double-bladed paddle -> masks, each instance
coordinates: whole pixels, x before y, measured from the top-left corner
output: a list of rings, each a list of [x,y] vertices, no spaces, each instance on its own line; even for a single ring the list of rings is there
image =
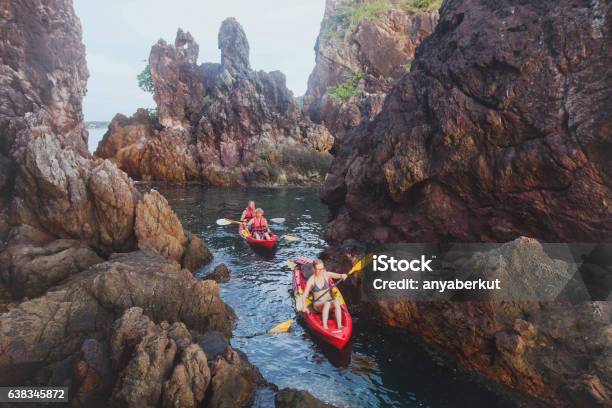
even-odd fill
[[[225,226],[233,224],[242,224],[243,222],[226,218],[221,218],[223,219],[218,219],[216,220],[216,224],[221,226]],[[292,242],[300,240],[298,239],[300,238],[290,235],[285,234],[287,235],[283,235],[279,238],[285,239],[288,242]],[[271,218],[270,221],[277,224],[281,224],[285,222],[285,218]]]

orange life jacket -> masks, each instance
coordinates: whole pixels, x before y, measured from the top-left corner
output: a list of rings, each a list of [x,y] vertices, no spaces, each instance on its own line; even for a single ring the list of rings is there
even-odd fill
[[[268,225],[267,220],[263,217],[259,217],[261,218],[254,217],[252,223],[250,227],[250,230],[252,234],[262,234],[268,231]]]
[[[255,215],[255,210],[254,210],[249,207],[248,206],[245,210],[245,216],[244,218],[246,222],[250,221],[250,219],[254,218],[256,214]]]

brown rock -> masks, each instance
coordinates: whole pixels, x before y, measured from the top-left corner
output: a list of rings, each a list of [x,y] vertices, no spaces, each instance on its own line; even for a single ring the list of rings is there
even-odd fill
[[[73,382],[72,390],[73,396],[69,404],[74,407],[95,406],[101,406],[105,404],[110,394],[115,379],[111,367],[108,348],[106,344],[94,339],[87,339],[83,343],[73,362]]]
[[[277,393],[275,399],[275,408],[333,408],[333,405],[327,404],[317,399],[308,392],[303,390],[299,390],[288,388],[284,388]]]
[[[198,269],[212,261],[213,256],[212,254],[202,239],[193,234],[189,233],[187,236],[187,243],[186,243],[184,256],[182,262],[183,267],[195,273]]]
[[[169,259],[173,259],[181,262],[183,255],[185,242],[186,238],[181,224],[178,218],[169,206],[167,200],[155,190],[152,190],[146,194],[136,208],[136,214],[135,231],[138,242],[139,249],[151,249]]]
[[[603,379],[612,378],[612,338],[609,333],[612,307],[608,302],[585,302],[573,303],[561,301],[535,302],[500,301],[494,292],[478,301],[446,301],[372,300],[363,302],[360,307],[376,320],[393,327],[406,329],[452,358],[461,369],[553,406],[592,406],[593,397],[581,378],[586,370],[601,380],[602,388],[609,396],[612,383]],[[466,268],[478,274],[478,268],[487,264],[488,260],[497,258],[505,284],[520,281],[519,287],[526,292],[533,291],[544,282],[556,292],[559,279],[552,275],[542,279],[538,271],[554,265],[560,272],[571,269],[564,262],[550,259],[536,240],[521,238],[484,253],[475,253],[472,262],[466,262]],[[325,260],[329,267],[337,270],[346,269],[360,256],[347,245],[345,254],[337,253]],[[343,294],[352,294],[355,301],[360,290],[342,287]],[[353,279],[346,282],[351,285],[360,285],[360,279]],[[509,278],[514,270],[517,277]]]
[[[227,266],[223,263],[216,266],[212,272],[203,277],[204,280],[212,280],[218,283],[224,283],[230,281],[230,272]]]
[[[183,322],[192,329],[200,331],[217,330],[229,338],[235,316],[232,310],[220,300],[218,287],[214,282],[197,280],[189,271],[180,268],[178,264],[151,253],[137,252],[114,256],[109,261],[95,265],[71,278],[65,283],[41,297],[24,302],[0,316],[0,348],[6,351],[0,355],[0,382],[9,381],[1,373],[6,373],[14,383],[29,377],[37,367],[65,358],[79,349],[84,338],[106,333],[114,319],[115,314],[134,306],[139,306],[155,321]],[[121,355],[112,352],[114,365],[121,359]]]
[[[250,406],[253,402],[256,390],[261,387],[267,384],[257,368],[250,364],[245,354],[229,347],[225,355],[213,362],[211,367],[212,377],[210,396],[207,400],[207,406],[212,408],[223,407],[245,407]]]
[[[604,107],[610,96],[610,77],[603,74],[603,67],[610,65],[609,45],[612,36],[608,21],[608,7],[562,1],[554,4],[492,5],[480,0],[455,0],[446,2],[435,32],[421,43],[409,74],[404,75],[388,96],[383,109],[374,122],[356,132],[340,147],[329,178],[321,193],[322,199],[334,208],[345,207],[350,217],[345,221],[346,235],[335,235],[333,244],[350,237],[366,242],[376,241],[371,231],[380,225],[388,229],[386,241],[431,242],[504,242],[522,235],[553,242],[607,242],[612,235],[610,167],[606,157],[611,141],[609,114]]]
[[[120,372],[119,379],[113,392],[111,403],[123,406],[197,407],[204,398],[210,379],[210,372],[205,354],[197,344],[192,343],[191,335],[185,326],[180,323],[169,324],[164,322],[156,326],[147,316],[142,314],[143,310],[139,308],[132,308],[127,310],[121,318],[114,325],[111,347],[116,369]]]
[[[206,390],[210,382],[210,372],[207,362],[206,356],[200,347],[196,344],[190,344],[182,353],[180,361],[175,367],[170,379],[164,383],[164,391],[162,403],[162,407],[198,407],[200,402],[204,399]]]
[[[337,140],[341,140],[349,130],[364,122],[369,122],[381,111],[385,97],[395,82],[408,71],[417,47],[421,41],[432,33],[437,23],[438,13],[434,11],[415,12],[404,8],[399,3],[389,2],[388,7],[381,15],[364,19],[355,26],[349,22],[349,12],[363,6],[365,3],[341,1],[328,1],[315,48],[316,56],[316,65],[308,80],[308,88],[304,98],[304,109],[315,122],[325,124]],[[334,101],[329,95],[329,88],[345,82],[354,74],[363,73],[364,77],[360,82],[356,95],[346,101]]]
[[[63,239],[55,240],[50,239],[43,241],[32,240],[18,234],[24,229],[15,229],[6,246],[0,254],[0,279],[3,285],[10,290],[13,299],[20,299],[26,296],[31,298],[41,295],[50,287],[75,274],[103,261],[93,250],[79,241]]]
[[[32,138],[41,135],[27,128],[40,124],[35,121],[44,116],[46,130],[56,135],[56,139],[62,147],[73,149],[83,156],[87,156],[86,132],[84,128],[81,101],[86,89],[86,82],[89,75],[86,66],[84,45],[81,40],[81,25],[74,12],[70,1],[60,0],[51,6],[44,0],[24,1],[4,1],[0,6],[0,28],[2,35],[0,42],[0,90],[0,130],[0,150],[7,158],[10,152],[18,160],[19,152]]]

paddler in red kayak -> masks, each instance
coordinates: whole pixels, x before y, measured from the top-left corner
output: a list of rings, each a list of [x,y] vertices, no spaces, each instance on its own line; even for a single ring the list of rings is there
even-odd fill
[[[335,273],[326,271],[323,262],[317,259],[313,262],[314,270],[314,274],[308,280],[305,287],[303,297],[307,299],[312,290],[312,293],[314,302],[313,307],[314,310],[322,313],[322,321],[324,329],[328,329],[328,325],[329,311],[332,303],[334,306],[334,311],[338,329],[342,329],[342,318],[341,305],[340,301],[331,295],[331,290],[329,286],[329,278],[345,280],[348,275]]]
[[[256,211],[255,202],[251,200],[249,200],[246,208],[243,212],[240,218],[240,221],[247,223],[253,218],[254,218],[256,214],[255,213]]]
[[[260,208],[255,209],[255,215],[247,224],[248,229],[253,237],[258,240],[264,239],[269,240],[271,239],[270,235],[270,231],[267,220],[263,217],[264,211]]]

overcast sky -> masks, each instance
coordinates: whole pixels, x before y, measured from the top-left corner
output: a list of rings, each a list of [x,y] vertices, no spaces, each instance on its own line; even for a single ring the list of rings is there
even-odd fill
[[[130,115],[139,107],[154,107],[152,96],[138,89],[136,75],[143,69],[151,47],[160,37],[173,44],[178,26],[190,32],[200,47],[199,62],[219,62],[220,58],[217,46],[217,35],[221,22],[228,17],[234,17],[242,24],[250,44],[252,68],[265,71],[280,70],[286,74],[288,87],[298,96],[305,92],[308,77],[314,65],[314,53],[313,49],[323,15],[325,0],[108,0],[104,1],[74,0],[76,12],[81,20],[89,70],[88,92],[84,102],[85,120],[110,120],[118,112]]]

